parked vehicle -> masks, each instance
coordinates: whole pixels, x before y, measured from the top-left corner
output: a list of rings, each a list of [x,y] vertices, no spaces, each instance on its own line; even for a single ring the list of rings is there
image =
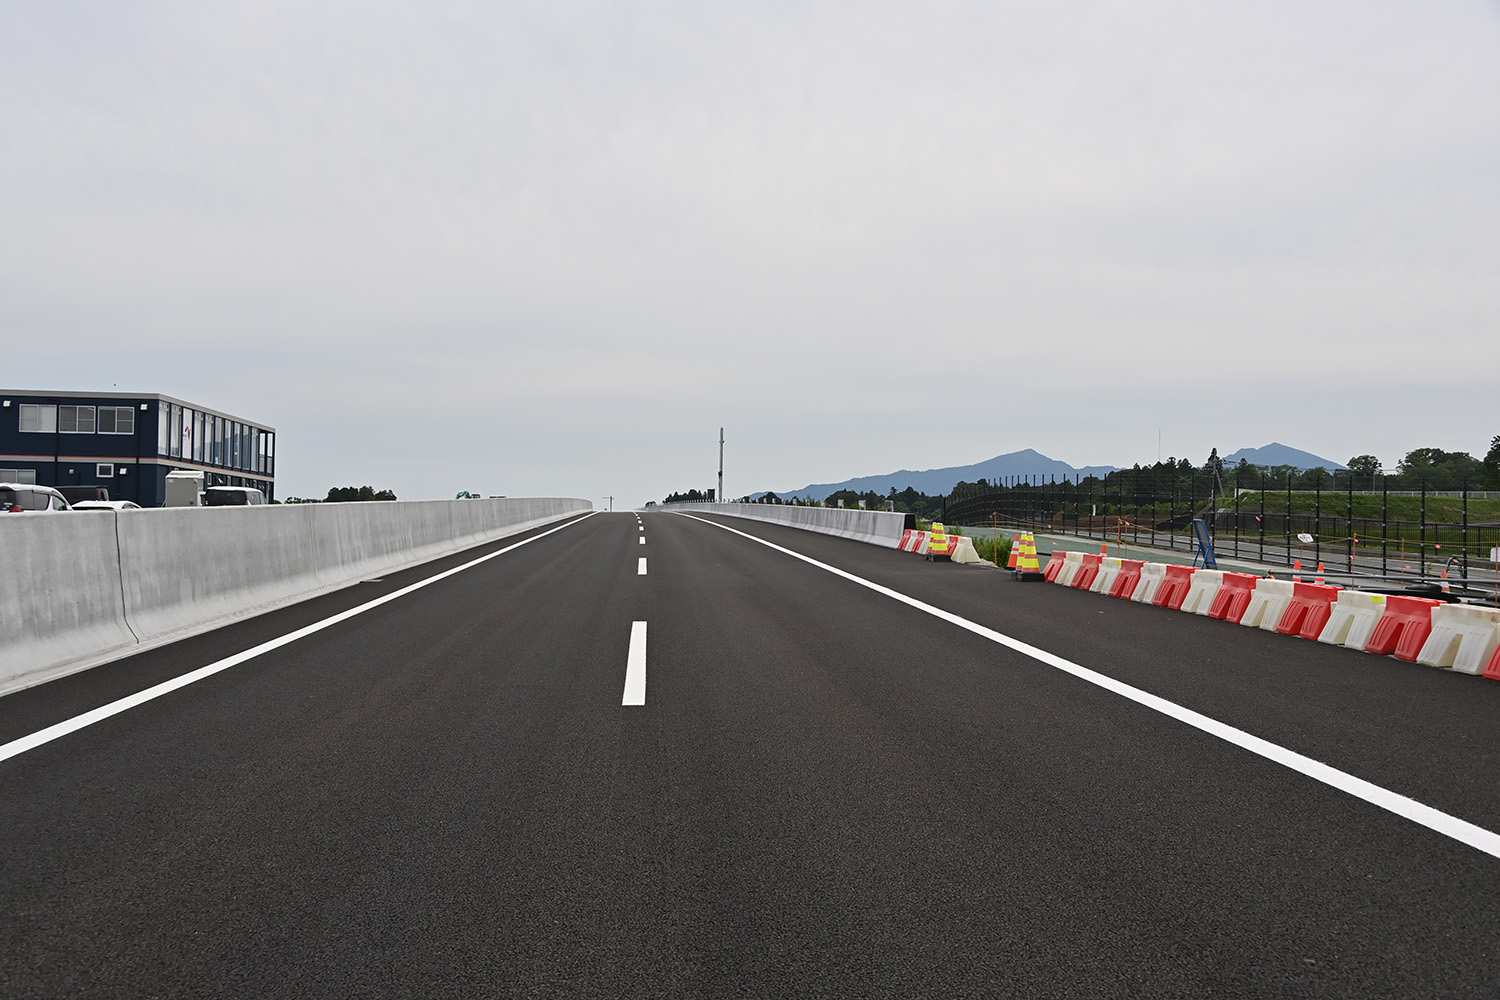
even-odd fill
[[[0,483],[0,513],[12,513],[66,511],[71,509],[67,500],[59,491],[50,487],[30,484]]]
[[[206,506],[229,506],[262,505],[266,503],[265,495],[261,490],[249,487],[216,486],[207,488],[204,499]]]
[[[83,510],[114,510],[141,509],[140,505],[130,501],[120,500],[82,500],[71,504],[72,509],[76,511]]]
[[[81,501],[110,501],[108,488],[97,486],[62,486],[58,490],[70,504],[75,506]]]
[[[183,470],[175,470],[168,473],[165,479],[165,507],[194,507],[202,505],[202,494],[204,490],[204,477],[202,472]]]

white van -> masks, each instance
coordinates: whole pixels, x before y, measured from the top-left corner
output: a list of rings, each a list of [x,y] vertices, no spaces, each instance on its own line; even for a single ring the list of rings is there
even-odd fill
[[[204,499],[204,506],[233,506],[262,505],[267,503],[264,493],[257,488],[229,486],[214,486],[206,489]]]

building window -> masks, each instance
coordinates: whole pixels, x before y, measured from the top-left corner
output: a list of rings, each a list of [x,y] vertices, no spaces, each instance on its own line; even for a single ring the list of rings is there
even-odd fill
[[[57,432],[57,406],[48,404],[21,404],[19,408],[19,428],[20,432],[53,433]]]
[[[0,468],[0,482],[34,485],[37,483],[37,474],[35,469],[14,469]]]
[[[100,463],[96,465],[96,478],[113,478],[115,475],[115,466],[111,463]]]
[[[97,417],[98,432],[102,434],[114,434],[129,435],[134,433],[135,411],[130,407],[99,407]]]
[[[194,413],[193,429],[193,460],[201,463],[204,459],[204,415],[200,410]]]
[[[58,429],[62,433],[92,434],[96,431],[95,406],[85,406],[63,405],[58,407]]]
[[[182,430],[183,416],[183,408],[175,404],[171,404],[171,410],[168,445],[169,444],[169,457],[181,457]]]

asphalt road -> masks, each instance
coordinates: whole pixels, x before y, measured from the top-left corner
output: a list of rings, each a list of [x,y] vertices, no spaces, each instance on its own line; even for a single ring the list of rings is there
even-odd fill
[[[1491,831],[1500,831],[1500,685],[1219,622],[756,522],[655,512],[598,514],[157,698],[0,761],[0,997],[805,997],[1474,997],[1500,994],[1500,859],[891,595],[904,595]],[[0,742],[5,744],[507,546],[515,538],[0,699]],[[633,623],[644,626],[644,704],[628,705]],[[841,576],[734,532],[776,543],[859,578]]]

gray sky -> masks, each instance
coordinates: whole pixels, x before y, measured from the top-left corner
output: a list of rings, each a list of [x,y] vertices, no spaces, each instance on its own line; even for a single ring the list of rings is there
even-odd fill
[[[1500,4],[1478,0],[1279,2],[680,3],[0,2],[0,326],[5,344],[0,382],[17,387],[164,392],[278,426],[280,495],[321,495],[333,484],[390,487],[404,498],[451,497],[458,489],[638,502],[714,482],[719,425],[727,428],[726,489],[733,495],[891,471],[965,464],[1028,447],[1075,465],[1150,463],[1158,453],[1195,460],[1275,440],[1340,461],[1368,451],[1389,465],[1420,445],[1484,454],[1500,418]]]

